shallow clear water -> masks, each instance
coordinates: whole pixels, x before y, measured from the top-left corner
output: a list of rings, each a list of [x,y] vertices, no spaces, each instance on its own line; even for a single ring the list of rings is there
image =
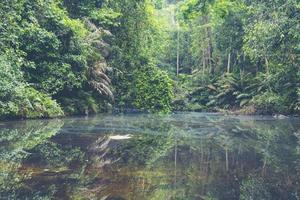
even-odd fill
[[[145,115],[141,114],[119,115],[103,115],[87,118],[72,118],[52,120],[16,121],[12,122],[0,122],[0,199],[62,199],[139,200],[158,199],[211,200],[218,199],[231,200],[240,199],[244,200],[270,199],[300,199],[300,118],[293,118],[278,120],[268,117],[227,116],[215,114],[193,113],[179,113],[171,115]]]

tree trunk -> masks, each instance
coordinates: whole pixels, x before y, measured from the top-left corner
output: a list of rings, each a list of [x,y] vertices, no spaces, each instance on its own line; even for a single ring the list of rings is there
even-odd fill
[[[207,51],[208,57],[208,64],[210,69],[210,73],[213,74],[214,74],[214,70],[212,64],[212,47],[211,34],[211,30],[209,26],[207,29],[208,45]]]
[[[229,165],[228,154],[228,150],[229,149],[225,148],[225,152],[226,162],[226,171],[230,170],[229,169]]]
[[[175,186],[176,188],[177,180],[177,155],[178,151],[177,146],[178,146],[177,137],[177,133],[174,134],[176,134],[175,137],[175,142],[174,157],[174,165],[175,169],[174,173],[175,171],[174,176],[174,180]]]
[[[265,57],[266,71],[268,75],[269,73],[269,63],[267,57]]]
[[[178,78],[179,72],[179,58],[180,54],[179,56],[180,41],[180,33],[179,24],[177,20],[177,60],[176,64],[177,62],[176,69],[176,74]]]
[[[227,70],[227,73],[230,73],[230,67],[231,57],[231,53],[229,53],[228,56]]]
[[[209,25],[205,30],[207,39],[208,41],[206,52],[207,56],[207,63],[209,68],[209,72],[212,74],[214,74],[214,70],[212,64],[212,54],[213,50],[212,43],[212,33],[211,28]],[[206,26],[208,24],[210,20],[208,16],[205,16],[204,19],[205,21],[204,22]]]

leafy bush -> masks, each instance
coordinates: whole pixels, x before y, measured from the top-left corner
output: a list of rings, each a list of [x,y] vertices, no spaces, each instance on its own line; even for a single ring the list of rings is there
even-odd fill
[[[21,118],[50,118],[57,117],[65,115],[64,114],[57,102],[47,95],[39,92],[32,87],[24,86],[16,88],[15,95],[8,101],[0,101],[0,117]]]
[[[16,94],[16,88],[20,87],[23,83],[22,82],[22,74],[20,71],[20,63],[16,62],[12,63],[13,58],[16,58],[10,53],[2,54],[4,55],[0,55],[0,101],[2,101],[9,100],[11,96]]]
[[[263,114],[269,114],[276,113],[280,113],[285,111],[289,109],[285,106],[283,97],[282,97],[271,91],[268,91],[261,94],[255,95],[251,101],[251,102],[255,107],[257,110]]]
[[[152,112],[169,112],[171,109],[171,104],[173,96],[173,86],[172,81],[167,74],[167,73],[161,70],[155,66],[150,64],[150,65],[142,68],[136,71],[135,70],[136,76],[136,87],[134,104],[137,108],[145,110]]]
[[[86,88],[85,87],[86,91],[77,91],[73,94],[69,94],[68,97],[63,97],[58,99],[63,108],[65,115],[84,115],[95,114],[101,112],[106,112],[110,110],[111,108],[111,104],[109,104],[108,99],[104,98],[102,97],[104,96],[95,95],[90,91]]]
[[[180,74],[174,82],[174,90],[176,94],[174,98],[173,103],[172,105],[174,110],[181,111],[201,111],[206,110],[206,103],[208,102],[209,96],[209,91],[202,85],[205,84],[210,80],[206,80],[207,76],[203,76],[202,72],[197,71],[197,72],[190,75],[184,74]]]
[[[47,95],[39,92],[33,88],[28,86],[23,82],[22,75],[19,68],[19,62],[12,63],[12,61],[7,61],[10,56],[6,55],[2,55],[0,58],[0,117],[23,118],[32,118],[49,117],[53,117],[62,116],[63,113],[59,105]]]
[[[250,200],[255,199],[268,200],[272,199],[271,196],[270,191],[269,193],[268,188],[263,179],[258,177],[249,177],[244,180],[243,181],[240,190],[241,190],[240,199],[243,200]]]
[[[212,87],[215,87],[215,94],[211,96],[210,97],[211,101],[207,103],[207,106],[215,105],[216,106],[221,106],[225,108],[228,108],[234,105],[236,97],[237,94],[240,89],[238,79],[235,75],[230,73],[226,73],[217,80]]]

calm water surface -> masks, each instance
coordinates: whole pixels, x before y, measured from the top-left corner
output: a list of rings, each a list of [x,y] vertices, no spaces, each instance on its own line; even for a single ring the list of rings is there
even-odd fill
[[[295,200],[300,199],[300,118],[294,118],[278,120],[269,117],[242,117],[213,114],[187,113],[179,113],[165,116],[140,114],[118,115],[102,115],[86,118],[73,118],[53,120],[45,120],[0,122],[0,199],[68,199],[83,200],[87,199],[112,200],[215,200],[233,200],[237,199],[246,200],[272,199]]]

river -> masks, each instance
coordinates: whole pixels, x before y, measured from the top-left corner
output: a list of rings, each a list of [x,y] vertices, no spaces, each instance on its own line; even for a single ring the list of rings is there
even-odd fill
[[[278,199],[289,200],[300,199],[300,118],[276,119],[271,117],[251,116],[227,116],[219,114],[195,113],[178,113],[167,115],[141,114],[127,114],[117,115],[105,114],[92,117],[78,117],[61,119],[43,120],[13,121],[0,123],[0,199],[72,199],[79,200],[88,199],[111,200],[199,200],[254,200],[267,199],[274,200]]]

